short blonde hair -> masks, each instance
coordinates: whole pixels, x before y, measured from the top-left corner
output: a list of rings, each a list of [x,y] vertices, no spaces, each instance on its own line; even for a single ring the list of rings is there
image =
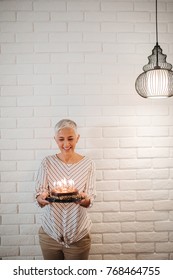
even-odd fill
[[[69,119],[63,119],[59,121],[55,126],[55,133],[58,133],[59,130],[65,128],[70,128],[74,129],[75,133],[78,134],[77,131],[77,124],[73,121]]]

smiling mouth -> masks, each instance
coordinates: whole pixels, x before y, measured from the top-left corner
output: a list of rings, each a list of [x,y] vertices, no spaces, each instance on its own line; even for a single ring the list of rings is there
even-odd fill
[[[66,151],[67,151],[71,149],[71,147],[67,148],[62,148]]]

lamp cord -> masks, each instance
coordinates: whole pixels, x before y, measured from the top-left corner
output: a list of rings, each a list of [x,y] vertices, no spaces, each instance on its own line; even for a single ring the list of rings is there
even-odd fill
[[[159,48],[158,41],[158,27],[157,12],[157,0],[156,1],[156,64],[155,68],[157,69],[160,68],[158,62],[158,46]]]
[[[157,13],[157,0],[156,1],[156,43],[158,46],[158,26]]]

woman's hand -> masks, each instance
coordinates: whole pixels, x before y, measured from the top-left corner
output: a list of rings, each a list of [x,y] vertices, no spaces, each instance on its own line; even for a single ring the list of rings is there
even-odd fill
[[[88,208],[90,204],[90,198],[88,198],[87,194],[83,192],[79,194],[81,195],[80,196],[83,198],[79,201],[75,203],[78,204],[83,207]]]
[[[49,204],[49,203],[46,199],[48,195],[48,193],[47,192],[43,192],[43,193],[37,196],[37,201],[40,207],[43,207]]]

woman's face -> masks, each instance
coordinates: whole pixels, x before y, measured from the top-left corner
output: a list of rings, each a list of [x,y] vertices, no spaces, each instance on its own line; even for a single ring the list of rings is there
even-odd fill
[[[75,147],[78,141],[79,137],[80,136],[75,133],[74,129],[70,128],[63,128],[59,130],[57,134],[56,132],[55,139],[56,143],[57,143],[60,150],[62,154],[67,155],[67,154],[69,155],[73,153],[74,153]]]

